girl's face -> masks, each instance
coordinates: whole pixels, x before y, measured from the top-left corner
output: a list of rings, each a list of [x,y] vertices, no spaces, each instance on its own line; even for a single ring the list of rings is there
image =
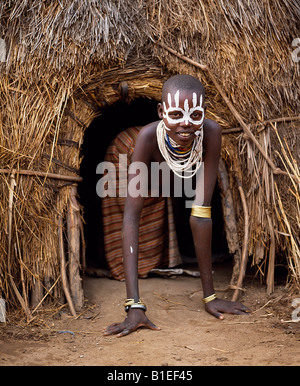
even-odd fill
[[[177,91],[167,93],[167,100],[163,100],[158,106],[158,116],[164,121],[169,137],[173,139],[178,145],[185,147],[189,145],[193,142],[195,135],[199,135],[203,125],[204,117],[204,101],[203,95],[191,90],[177,90]]]

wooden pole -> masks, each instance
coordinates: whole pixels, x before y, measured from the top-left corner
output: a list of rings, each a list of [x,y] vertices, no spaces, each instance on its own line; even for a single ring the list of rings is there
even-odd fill
[[[269,257],[268,270],[267,279],[266,284],[267,282],[267,294],[269,295],[274,292],[274,281],[275,261],[275,252],[276,254],[275,247],[275,240],[274,227],[273,223],[269,214],[267,212],[267,217],[270,233],[270,242]]]
[[[83,306],[84,302],[84,298],[82,285],[82,281],[80,273],[80,223],[79,221],[80,209],[76,199],[77,192],[77,188],[75,186],[71,186],[67,216],[68,245],[69,276],[70,289],[74,305],[76,310],[80,310]]]
[[[222,204],[223,211],[224,225],[229,252],[234,254],[234,263],[232,276],[231,281],[231,285],[235,285],[237,281],[239,273],[239,268],[241,264],[241,248],[239,242],[236,220],[235,210],[233,200],[231,189],[229,184],[228,175],[225,163],[221,158],[219,164],[218,177],[218,181],[220,189]]]
[[[76,313],[72,299],[69,289],[69,288],[66,271],[66,263],[64,247],[63,236],[63,224],[62,215],[59,215],[58,222],[58,241],[59,247],[60,263],[61,274],[62,284],[64,292],[71,314],[75,317],[77,317]]]
[[[14,170],[14,174],[19,174],[31,176],[43,177],[60,180],[76,182],[80,182],[82,181],[82,177],[69,176],[52,173],[44,172],[29,170]],[[0,174],[10,174],[12,170],[8,169],[0,169]]]
[[[239,275],[235,290],[232,299],[232,301],[236,301],[238,297],[239,292],[242,288],[244,278],[248,259],[248,253],[249,231],[249,214],[245,195],[243,190],[241,184],[240,180],[237,178],[238,182],[238,188],[240,195],[242,203],[244,215],[244,235],[242,251],[242,256]]]
[[[12,229],[13,209],[13,205],[14,191],[16,184],[14,170],[10,176],[9,195],[9,199],[8,226],[8,252],[7,256],[8,266],[8,272],[11,285],[19,302],[20,302],[21,306],[23,309],[27,318],[27,322],[30,322],[32,318],[32,315],[29,308],[27,307],[26,303],[20,293],[13,279],[12,273],[11,270],[11,263],[12,241]]]

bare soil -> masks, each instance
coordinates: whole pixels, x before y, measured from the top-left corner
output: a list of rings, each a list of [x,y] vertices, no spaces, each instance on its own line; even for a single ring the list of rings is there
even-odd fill
[[[223,321],[218,320],[204,311],[202,300],[202,292],[199,278],[181,275],[173,277],[154,276],[140,281],[141,298],[147,303],[149,319],[160,327],[160,331],[141,329],[120,339],[115,336],[103,336],[102,331],[109,324],[122,321],[125,315],[123,305],[125,294],[125,283],[106,278],[84,277],[84,285],[86,300],[85,308],[77,319],[71,316],[66,307],[59,309],[44,309],[29,325],[15,316],[9,314],[7,324],[0,323],[0,366],[166,366],[278,366],[300,365],[300,322],[295,323],[289,322],[294,309],[290,304],[295,297],[288,293],[283,284],[277,284],[275,292],[271,296],[267,296],[265,286],[247,276],[244,284],[246,291],[240,300],[253,311],[249,316],[240,316],[226,315]],[[224,291],[230,282],[231,268],[229,264],[216,264],[214,268],[214,283],[219,297],[230,298],[231,294]]]

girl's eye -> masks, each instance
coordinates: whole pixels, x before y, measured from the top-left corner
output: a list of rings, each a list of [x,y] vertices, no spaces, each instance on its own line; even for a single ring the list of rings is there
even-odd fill
[[[200,112],[192,112],[194,113],[190,116],[194,119],[200,119],[202,117],[202,113]]]
[[[174,119],[178,119],[182,117],[182,113],[180,112],[173,112],[169,113],[169,116]]]

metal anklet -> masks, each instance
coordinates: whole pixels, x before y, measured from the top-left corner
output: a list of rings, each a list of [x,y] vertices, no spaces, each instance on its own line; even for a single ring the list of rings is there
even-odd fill
[[[210,302],[216,299],[217,297],[215,293],[205,298],[203,298],[203,301],[205,304]]]
[[[145,312],[147,309],[145,303],[142,302],[140,298],[138,302],[137,301],[136,303],[134,299],[126,299],[126,300],[124,304],[125,310],[127,313],[131,308],[134,309],[143,309]]]

